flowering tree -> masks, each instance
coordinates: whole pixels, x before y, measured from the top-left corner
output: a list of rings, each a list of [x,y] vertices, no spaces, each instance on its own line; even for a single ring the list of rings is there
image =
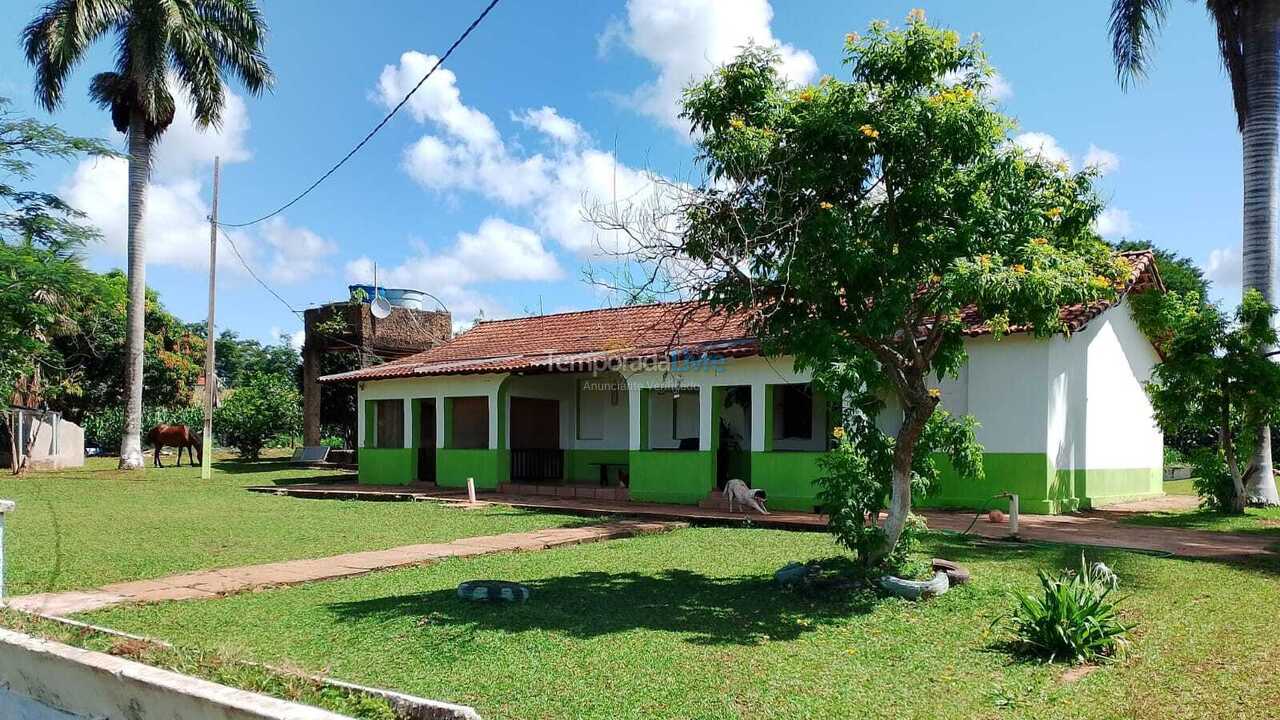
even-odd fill
[[[895,547],[909,514],[917,446],[941,399],[930,379],[956,373],[966,360],[961,333],[967,321],[979,317],[997,336],[1015,329],[1045,336],[1066,330],[1059,313],[1064,305],[1111,297],[1130,270],[1090,229],[1101,206],[1091,187],[1091,175],[1029,157],[1010,142],[1011,121],[995,109],[985,87],[993,72],[976,40],[964,43],[954,31],[931,27],[917,10],[900,30],[875,22],[866,36],[847,35],[844,60],[852,75],[848,82],[825,77],[815,86],[790,88],[777,73],[777,53],[753,46],[686,92],[684,113],[699,134],[698,149],[709,182],[700,188],[670,187],[675,200],[592,213],[600,226],[625,233],[650,285],[705,300],[724,313],[744,314],[768,353],[793,355],[798,366],[838,381],[845,392],[883,391],[901,410],[901,421],[889,439],[888,515],[869,560],[881,560]],[[847,425],[848,434],[881,433],[875,423]]]

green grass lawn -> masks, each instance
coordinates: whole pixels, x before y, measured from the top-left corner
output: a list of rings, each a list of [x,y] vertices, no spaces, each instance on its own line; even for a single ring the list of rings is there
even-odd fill
[[[1280,542],[1280,508],[1247,508],[1244,515],[1223,514],[1201,510],[1193,510],[1178,512],[1155,512],[1127,517],[1123,521],[1131,524],[1223,532],[1256,533],[1272,536]],[[1197,495],[1190,479],[1163,483],[1165,493],[1171,495]]]
[[[200,480],[198,467],[148,469],[141,473],[117,472],[115,458],[91,458],[84,469],[29,474],[21,479],[0,475],[0,497],[17,501],[17,510],[6,518],[5,553],[9,595],[80,588],[195,570],[312,557],[579,523],[583,518],[523,511],[501,506],[469,511],[427,503],[310,500],[252,493],[243,489],[246,485],[281,484],[335,476],[335,472],[291,467],[279,459],[250,462],[219,459],[211,481]]]
[[[974,582],[921,605],[854,594],[821,601],[775,590],[771,573],[788,561],[837,556],[838,548],[823,534],[760,530],[695,528],[668,534],[538,552],[450,560],[427,566],[211,600],[113,608],[86,616],[93,622],[205,649],[331,674],[344,679],[472,705],[487,718],[1046,718],[1238,718],[1267,716],[1280,706],[1280,685],[1271,681],[1280,662],[1280,646],[1270,631],[1280,613],[1280,566],[1242,567],[1113,551],[1089,551],[1088,558],[1108,561],[1122,579],[1124,616],[1137,625],[1133,653],[1074,682],[1064,678],[1064,668],[1019,660],[1009,656],[991,623],[1013,606],[1007,590],[1036,586],[1035,570],[1079,565],[1078,548],[974,545],[940,536],[930,539],[930,552],[964,562],[974,571]],[[528,582],[534,595],[525,605],[476,605],[455,598],[456,583],[473,578],[500,578]]]

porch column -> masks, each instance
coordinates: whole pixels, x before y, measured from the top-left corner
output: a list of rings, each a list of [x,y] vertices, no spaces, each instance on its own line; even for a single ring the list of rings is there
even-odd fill
[[[629,450],[636,451],[647,449],[648,440],[649,398],[648,390],[629,382],[627,383],[628,398],[629,430]]]
[[[752,452],[771,452],[773,448],[773,433],[775,389],[774,385],[763,383],[759,383],[751,385],[751,426],[752,436],[750,442],[750,448]]]
[[[437,448],[442,449],[451,446],[453,414],[453,398],[441,396],[437,405]]]
[[[415,418],[416,415],[415,408],[416,399],[407,397],[403,401],[403,412],[404,416],[403,427],[403,448],[409,449],[416,447],[417,436]]]

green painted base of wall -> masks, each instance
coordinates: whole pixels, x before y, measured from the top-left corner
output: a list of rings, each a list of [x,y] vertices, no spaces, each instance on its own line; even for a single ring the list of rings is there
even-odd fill
[[[589,463],[629,464],[630,452],[625,449],[618,450],[608,449],[601,450],[583,449],[564,450],[565,458],[565,481],[578,483],[595,482],[599,480],[599,467]]]
[[[1050,498],[1048,479],[1053,471],[1048,455],[1040,453],[986,453],[983,458],[985,477],[979,481],[960,477],[944,456],[939,455],[934,458],[942,467],[941,478],[928,497],[915,499],[914,504],[919,507],[976,509],[986,507],[1008,511],[1007,499],[993,499],[994,495],[1004,492],[1013,492],[1019,495],[1020,512],[1036,514],[1052,514],[1074,509],[1073,502],[1064,503],[1065,498]]]
[[[417,450],[410,449],[361,448],[358,453],[358,481],[363,484],[382,485],[402,485],[412,483],[417,477]]]
[[[921,507],[956,508],[976,509],[986,507],[1008,511],[1008,499],[992,499],[997,493],[1012,492],[1019,494],[1020,512],[1032,514],[1056,514],[1162,495],[1162,468],[1055,470],[1047,455],[1035,453],[986,453],[984,457],[985,478],[980,481],[959,478],[944,457],[937,458],[944,468],[939,484],[927,498],[917,499],[916,504]]]
[[[715,468],[715,453],[708,451],[634,451],[629,453],[630,487],[631,500],[642,502],[686,504],[696,504],[707,496],[714,486]]]
[[[442,487],[465,487],[467,478],[474,478],[476,488],[489,490],[497,488],[500,482],[505,482],[509,475],[509,452],[491,449],[438,449],[437,454],[437,484]]]
[[[825,453],[819,452],[775,452],[751,452],[751,487],[765,490],[767,494],[766,504],[770,509],[783,510],[812,511],[818,503],[817,497],[818,491],[816,480],[822,473],[817,461]]]
[[[1071,471],[1063,470],[1057,472],[1056,479],[1059,486],[1071,484],[1080,500],[1080,508],[1084,509],[1163,496],[1163,468],[1141,468],[1137,469],[1092,469]]]

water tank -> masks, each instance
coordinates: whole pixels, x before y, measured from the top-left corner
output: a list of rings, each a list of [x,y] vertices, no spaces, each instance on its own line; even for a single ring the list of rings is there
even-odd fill
[[[422,291],[399,288],[377,288],[377,294],[385,298],[393,307],[401,307],[416,310],[423,310],[426,296]],[[374,297],[374,286],[357,284],[348,286],[353,297],[358,291],[362,291],[364,296],[364,302],[371,303]]]

